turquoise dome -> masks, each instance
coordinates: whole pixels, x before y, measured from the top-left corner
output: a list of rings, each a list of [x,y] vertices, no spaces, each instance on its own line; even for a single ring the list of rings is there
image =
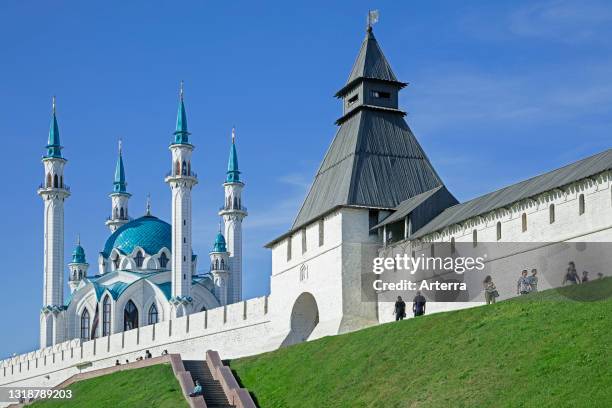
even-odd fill
[[[221,232],[219,232],[216,237],[212,252],[226,252],[226,242],[224,237]]]
[[[85,252],[83,248],[79,243],[75,248],[72,254],[72,263],[86,263]]]
[[[103,252],[104,257],[108,257],[113,249],[116,248],[125,254],[130,254],[136,246],[143,248],[146,253],[152,255],[157,253],[163,248],[171,249],[171,225],[151,215],[146,215],[129,222],[117,229],[107,240]]]

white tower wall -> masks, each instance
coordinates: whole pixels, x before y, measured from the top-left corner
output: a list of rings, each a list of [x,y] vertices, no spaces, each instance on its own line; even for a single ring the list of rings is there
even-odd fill
[[[241,194],[244,184],[240,182],[234,182],[232,183],[224,183],[225,195],[225,203],[224,208],[218,213],[223,217],[224,223],[224,234],[227,244],[227,250],[229,253],[230,273],[228,285],[228,303],[235,303],[242,300],[242,219],[249,214],[242,205]]]

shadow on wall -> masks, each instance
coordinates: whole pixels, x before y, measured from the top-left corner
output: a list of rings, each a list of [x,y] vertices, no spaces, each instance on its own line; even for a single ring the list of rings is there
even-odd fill
[[[306,341],[319,323],[319,310],[314,296],[310,293],[304,291],[297,299],[293,307],[291,315],[291,328],[289,333],[280,346],[283,347],[299,343]]]

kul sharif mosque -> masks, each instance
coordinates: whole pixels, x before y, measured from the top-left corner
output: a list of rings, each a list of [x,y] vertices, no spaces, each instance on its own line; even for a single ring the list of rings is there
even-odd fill
[[[224,232],[219,231],[210,254],[210,275],[196,275],[198,256],[192,252],[192,206],[191,191],[198,183],[197,175],[192,170],[191,157],[195,147],[191,142],[181,84],[176,127],[170,146],[172,169],[164,178],[172,193],[172,215],[170,224],[154,216],[148,203],[146,214],[133,220],[128,209],[131,195],[128,191],[120,144],[111,197],[111,214],[106,223],[111,233],[97,259],[97,272],[87,261],[84,248],[78,243],[72,254],[72,261],[68,264],[70,296],[64,297],[64,202],[70,195],[70,188],[64,184],[64,169],[67,159],[63,157],[54,102],[46,155],[42,159],[46,180],[37,191],[44,202],[44,291],[40,330],[41,348],[76,338],[88,340],[240,301],[242,296],[242,220],[248,215],[240,196],[244,185],[240,177],[234,131],[232,136],[226,180],[224,184],[225,196],[224,204],[219,213],[224,222]]]

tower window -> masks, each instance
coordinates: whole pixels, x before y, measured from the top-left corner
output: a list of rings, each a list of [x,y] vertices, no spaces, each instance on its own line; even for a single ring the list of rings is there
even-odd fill
[[[390,99],[391,95],[389,92],[379,91],[371,91],[371,93],[372,97],[382,99]]]
[[[90,317],[89,313],[87,309],[84,309],[84,310],[81,315],[81,339],[86,341],[91,339],[90,338],[90,332],[89,334],[90,326]]]
[[[454,237],[451,237],[450,244],[450,248],[451,254],[455,254],[456,250],[455,239]]]
[[[186,175],[187,173],[187,168],[186,163],[184,160],[182,163],[181,175]]]
[[[304,254],[307,250],[307,242],[306,229],[304,228],[301,233],[302,241],[302,254]]]
[[[119,269],[120,259],[120,257],[117,253],[116,256],[113,260],[114,269]]]
[[[138,310],[132,300],[129,300],[125,307],[124,312],[124,331],[132,330],[139,326],[138,320]]]
[[[144,257],[141,251],[138,251],[135,257],[136,266],[140,268],[142,267],[144,259]]]
[[[323,246],[324,244],[324,219],[323,219],[318,222],[319,229],[319,246]]]
[[[527,230],[527,214],[525,213],[523,213],[521,217],[522,227],[522,232],[526,232]]]
[[[502,227],[501,222],[498,221],[496,225],[496,229],[497,233],[496,232],[496,237],[498,241],[501,240],[502,236]]]
[[[124,217],[124,212],[123,208],[120,208],[120,218],[123,219]]]
[[[579,215],[581,215],[585,213],[585,199],[584,194],[580,194],[579,199]]]
[[[287,261],[290,261],[292,257],[292,248],[291,250],[292,242],[291,242],[292,240],[290,236],[287,240]]]
[[[549,207],[549,223],[551,224],[555,222],[555,205],[553,204],[552,203]]]
[[[358,101],[358,95],[355,95],[353,96],[347,100],[347,103],[349,107]]]
[[[110,335],[111,331],[111,307],[110,298],[107,294],[103,301],[103,315],[102,336],[106,336]]]
[[[477,231],[475,228],[473,231],[473,247],[476,247],[478,242],[478,236]]]
[[[178,161],[176,161],[175,166],[175,175],[180,175],[180,162]]]
[[[163,251],[159,259],[160,267],[162,268],[166,268],[167,265],[169,260],[165,253]]]
[[[187,171],[188,175],[191,175],[191,166],[189,161],[187,164]]]
[[[183,243],[186,243],[186,237],[183,237]]]
[[[158,312],[157,308],[155,304],[152,304],[149,310],[148,315],[148,323],[150,324],[154,324],[158,323]]]
[[[58,178],[57,174],[55,175],[54,176],[54,188],[58,188],[59,186]]]
[[[63,176],[64,175],[60,176],[60,188],[63,188],[64,186],[63,180]]]
[[[52,177],[50,173],[48,173],[47,176],[46,188],[47,187],[49,188],[52,187]]]

